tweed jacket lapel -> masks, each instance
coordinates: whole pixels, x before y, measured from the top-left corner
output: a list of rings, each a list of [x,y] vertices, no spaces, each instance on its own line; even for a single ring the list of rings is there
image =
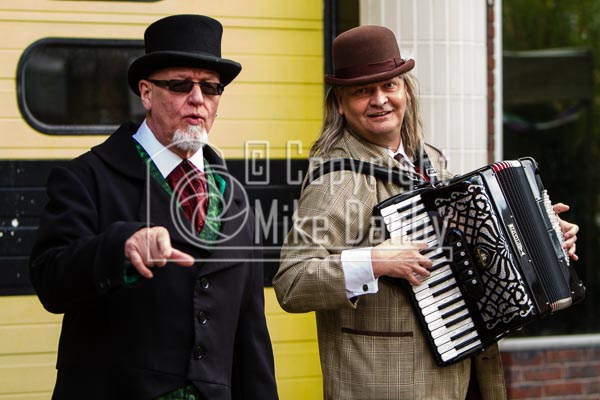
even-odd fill
[[[340,141],[335,145],[333,149],[324,160],[338,158],[348,157],[368,162],[386,167],[398,166],[388,154],[385,149],[372,143],[368,142],[346,129]],[[314,159],[311,161],[321,161],[318,159]]]

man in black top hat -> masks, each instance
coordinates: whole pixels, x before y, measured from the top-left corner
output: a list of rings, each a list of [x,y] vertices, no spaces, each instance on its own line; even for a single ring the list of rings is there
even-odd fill
[[[64,314],[57,365],[58,373],[53,399],[243,399],[277,399],[272,350],[265,320],[262,266],[253,242],[254,220],[238,182],[228,174],[223,161],[206,142],[224,89],[239,73],[242,65],[221,57],[222,25],[206,16],[178,15],[162,19],[149,26],[145,33],[146,54],[134,61],[129,70],[129,86],[140,97],[147,116],[141,125],[124,124],[103,143],[51,173],[47,188],[49,198],[31,257],[30,277],[40,299],[47,311]]]

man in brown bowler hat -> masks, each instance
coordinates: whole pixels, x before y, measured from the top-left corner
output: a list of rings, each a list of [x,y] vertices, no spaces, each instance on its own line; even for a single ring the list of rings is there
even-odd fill
[[[420,399],[424,400],[505,399],[506,395],[502,366],[498,347],[494,345],[475,357],[444,367],[438,367],[421,329],[405,288],[377,278],[385,276],[404,279],[415,285],[419,285],[418,276],[429,276],[432,262],[420,253],[426,244],[419,242],[394,243],[390,240],[375,240],[371,218],[376,204],[408,189],[396,182],[357,172],[335,170],[304,186],[290,233],[283,247],[280,268],[274,279],[274,285],[279,302],[288,312],[316,312],[325,399]],[[442,153],[423,141],[415,81],[410,72],[415,64],[413,60],[402,60],[394,32],[379,26],[361,26],[340,34],[333,43],[334,74],[326,76],[325,81],[332,86],[326,95],[324,122],[318,139],[311,149],[311,166],[315,169],[327,160],[347,158],[374,163],[385,169],[400,168],[408,179],[431,180],[450,178]],[[575,259],[576,225],[561,221],[569,254]],[[557,205],[556,212],[564,211],[567,206]]]
[[[139,96],[147,114],[141,126],[125,123],[103,143],[50,173],[47,188],[49,200],[40,224],[37,241],[31,255],[30,276],[39,297],[47,311],[64,314],[57,361],[58,372],[53,399],[119,400],[277,399],[272,350],[264,313],[263,272],[254,244],[254,220],[248,204],[222,160],[207,142],[224,88],[240,73],[241,64],[221,57],[222,24],[212,18],[196,15],[175,15],[158,20],[145,29],[145,54],[132,63],[128,74],[130,89]]]

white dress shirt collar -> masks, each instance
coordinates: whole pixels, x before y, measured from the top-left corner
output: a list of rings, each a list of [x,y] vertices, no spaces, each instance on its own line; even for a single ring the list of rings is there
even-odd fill
[[[394,152],[388,148],[386,148],[386,150],[391,157],[393,158],[398,154],[400,154],[410,167],[414,168],[414,164],[412,159],[406,154],[402,141],[401,141],[399,146],[397,150]]]
[[[144,120],[133,137],[143,148],[150,157],[160,172],[162,176],[166,178],[172,170],[179,165],[182,160],[182,158],[161,144],[147,125],[146,120]],[[202,172],[204,171],[203,151],[202,147],[187,160]]]

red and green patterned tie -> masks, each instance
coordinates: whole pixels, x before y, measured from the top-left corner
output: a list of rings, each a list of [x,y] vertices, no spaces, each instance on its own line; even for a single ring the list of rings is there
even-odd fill
[[[201,232],[205,222],[208,202],[208,195],[206,185],[206,178],[203,172],[198,169],[185,159],[167,176],[166,180],[172,189],[177,198],[178,203],[182,208],[187,218],[192,222],[197,233]]]

